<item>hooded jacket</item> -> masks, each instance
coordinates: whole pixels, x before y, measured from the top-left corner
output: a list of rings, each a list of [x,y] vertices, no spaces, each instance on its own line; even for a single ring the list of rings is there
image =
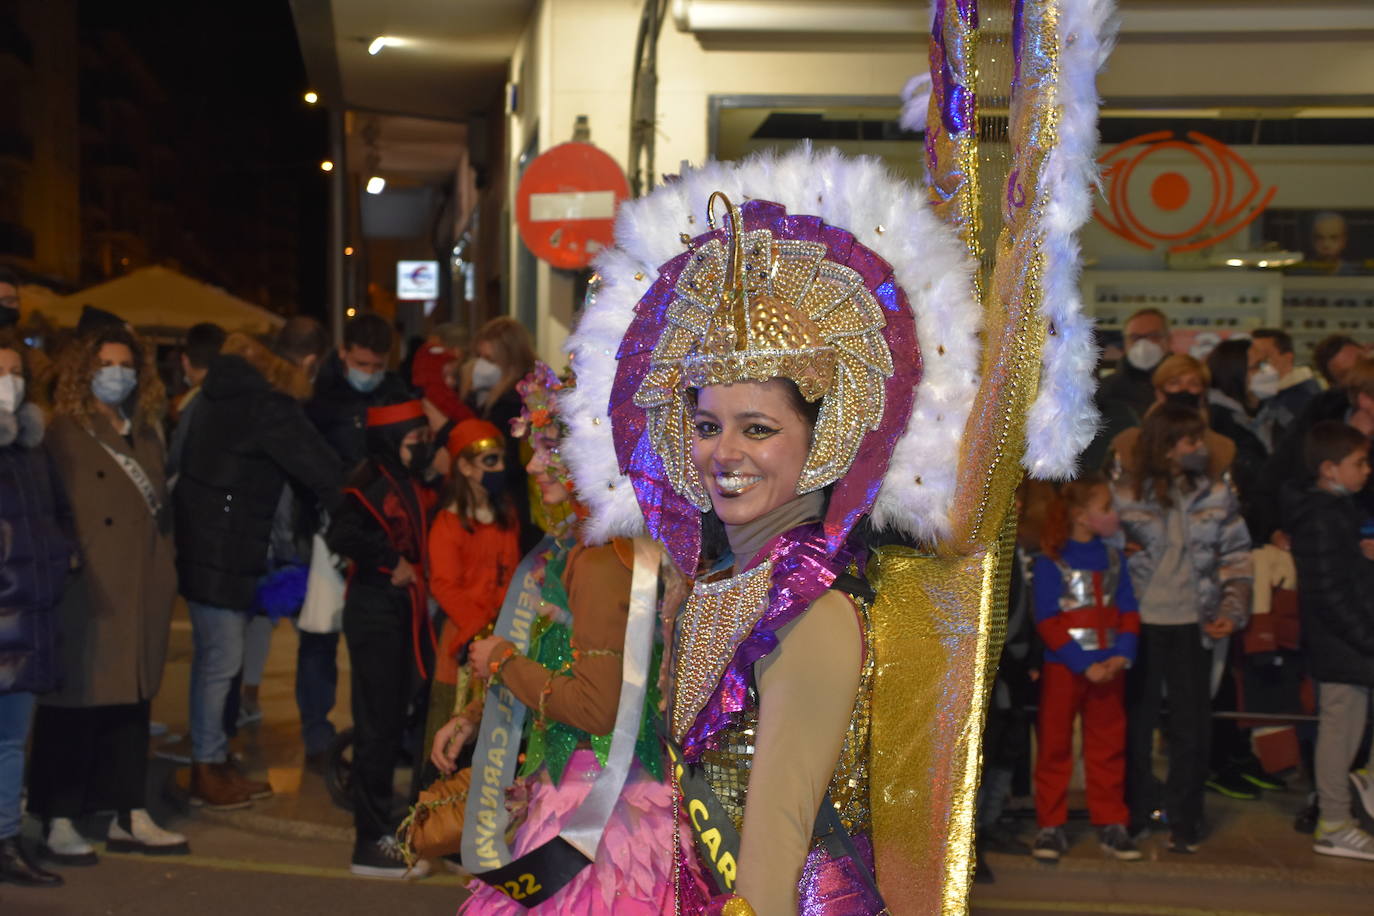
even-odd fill
[[[175,497],[178,572],[181,592],[187,599],[222,608],[251,610],[255,607],[257,582],[268,569],[269,546],[277,507],[288,482],[313,495],[318,506],[330,511],[337,503],[343,475],[339,458],[307,419],[298,401],[271,386],[261,373],[240,356],[220,355],[212,361],[190,422]]]
[[[1248,622],[1253,581],[1251,542],[1227,469],[1234,455],[1235,445],[1208,430],[1203,437],[1210,456],[1208,473],[1195,488],[1183,495],[1184,529],[1193,570],[1200,620],[1227,616],[1239,630]],[[1155,501],[1148,486],[1136,497],[1131,483],[1137,473],[1134,458],[1139,429],[1131,429],[1119,435],[1113,445],[1117,460],[1111,488],[1126,540],[1142,547],[1130,555],[1128,564],[1136,596],[1145,596],[1158,559],[1165,553],[1167,534],[1167,509]]]
[[[1311,675],[1318,681],[1374,687],[1374,563],[1365,558],[1359,547],[1361,525],[1367,515],[1353,499],[1313,487],[1303,491],[1293,489],[1285,492],[1285,509],[1297,572],[1303,646]]]
[[[337,352],[331,352],[322,363],[315,384],[315,393],[306,405],[306,414],[340,459],[345,474],[352,474],[368,455],[366,431],[366,413],[368,408],[405,401],[412,396],[408,385],[395,373],[387,371],[377,389],[367,393],[358,392],[348,381],[346,367]]]
[[[76,546],[71,508],[51,460],[42,444],[44,430],[42,412],[31,403],[22,405],[16,415],[0,410],[0,694],[20,691],[42,693],[56,688],[59,678],[57,655],[59,616],[56,610]]]

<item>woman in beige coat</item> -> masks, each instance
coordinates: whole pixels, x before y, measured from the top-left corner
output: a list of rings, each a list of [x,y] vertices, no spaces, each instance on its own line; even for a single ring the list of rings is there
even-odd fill
[[[188,851],[184,837],[159,829],[144,810],[150,702],[160,687],[176,585],[164,468],[164,446],[156,425],[164,397],[162,385],[138,341],[122,327],[103,329],[72,345],[61,357],[54,417],[47,443],[73,507],[80,555],[59,608],[61,687],[41,698],[35,722],[29,784],[29,811],[48,820],[45,853],[60,864],[95,864],[95,851],[76,829],[73,820],[102,809],[117,811],[106,841],[110,850],[167,853]]]

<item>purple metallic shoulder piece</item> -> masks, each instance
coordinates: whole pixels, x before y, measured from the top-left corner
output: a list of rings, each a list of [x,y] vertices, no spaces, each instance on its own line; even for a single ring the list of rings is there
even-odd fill
[[[766,611],[747,637],[740,642],[711,696],[681,741],[685,760],[696,762],[702,753],[714,746],[714,741],[733,716],[746,708],[754,664],[771,653],[778,645],[777,631],[800,615],[816,600],[827,591],[855,558],[857,547],[851,542],[832,552],[823,525],[812,523],[781,534],[760,551],[750,569],[771,557],[773,564],[772,582]]]

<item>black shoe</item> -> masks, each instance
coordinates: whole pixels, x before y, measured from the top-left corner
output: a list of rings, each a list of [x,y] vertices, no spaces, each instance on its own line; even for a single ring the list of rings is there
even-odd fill
[[[1180,832],[1176,832],[1171,835],[1168,848],[1170,852],[1181,854],[1194,854],[1200,849],[1200,843],[1197,835]]]
[[[22,844],[19,837],[15,836],[0,840],[0,883],[8,882],[28,887],[56,887],[65,884],[61,876],[45,870],[29,857]]]
[[[999,826],[995,826],[985,830],[979,838],[984,851],[1007,855],[1025,856],[1030,854],[1031,850],[1029,845],[1018,838],[1013,830]]]
[[[1041,829],[1037,834],[1031,849],[1031,855],[1038,860],[1049,862],[1057,862],[1063,854],[1068,852],[1069,846],[1066,835],[1061,827],[1047,827]]]
[[[327,750],[315,753],[306,753],[304,761],[304,767],[306,771],[323,776],[327,770],[329,755]]]
[[[399,844],[393,836],[387,835],[369,844],[355,846],[350,869],[351,873],[362,876],[394,879],[413,878],[423,878],[429,874],[430,868],[428,861],[421,859],[416,861],[413,866],[408,866]]]
[[[1287,787],[1285,780],[1264,770],[1257,761],[1249,761],[1235,769],[1242,779],[1258,789],[1269,791],[1284,791]]]
[[[1122,861],[1136,861],[1142,858],[1141,852],[1124,825],[1115,824],[1099,828],[1099,845],[1103,851]]]
[[[995,883],[995,876],[985,860],[981,845],[975,843],[975,863],[974,882],[980,884],[990,884]]]
[[[1230,771],[1209,777],[1204,784],[1207,789],[1230,798],[1240,800],[1256,800],[1260,798],[1260,793],[1253,784],[1234,771]]]
[[[1307,835],[1311,835],[1315,833],[1319,817],[1319,810],[1315,793],[1309,793],[1307,804],[1295,816],[1293,826],[1295,831]]]

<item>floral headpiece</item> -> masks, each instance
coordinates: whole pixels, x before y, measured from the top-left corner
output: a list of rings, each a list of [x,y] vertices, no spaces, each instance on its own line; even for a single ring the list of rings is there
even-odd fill
[[[515,385],[522,402],[521,413],[510,422],[512,436],[519,438],[541,436],[558,442],[567,435],[567,428],[561,419],[557,400],[558,392],[573,387],[571,374],[561,378],[548,364],[537,360],[532,371]],[[566,486],[571,484],[571,475],[557,450],[552,449],[548,467],[550,474]]]

